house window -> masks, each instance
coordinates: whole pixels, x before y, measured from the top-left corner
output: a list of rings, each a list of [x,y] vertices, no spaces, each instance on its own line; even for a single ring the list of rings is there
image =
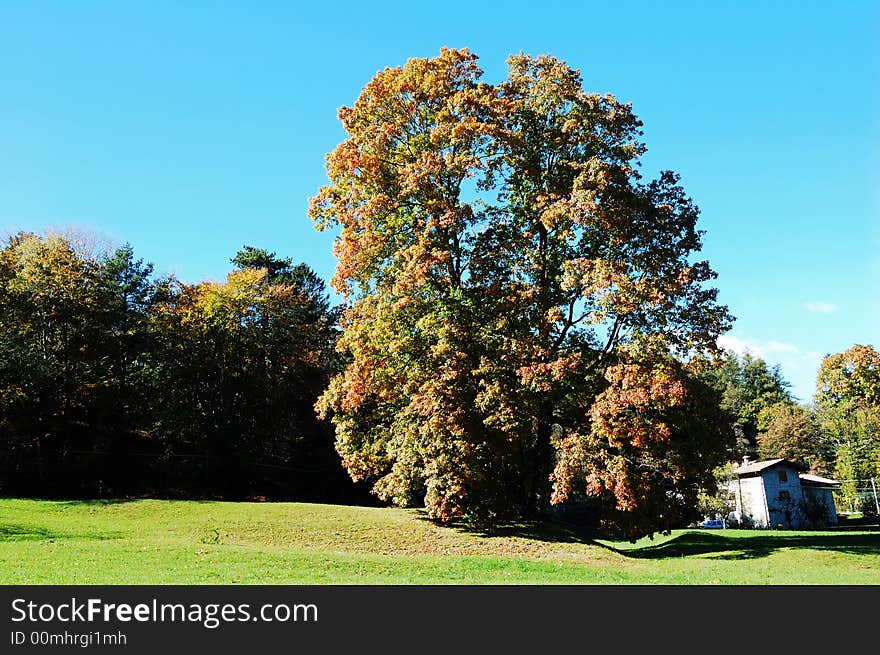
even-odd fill
[[[780,500],[782,500],[786,501],[790,500],[790,493],[787,491],[781,491],[780,490],[779,495]]]
[[[779,470],[778,473],[779,482],[783,483],[787,482],[787,472],[784,470]]]

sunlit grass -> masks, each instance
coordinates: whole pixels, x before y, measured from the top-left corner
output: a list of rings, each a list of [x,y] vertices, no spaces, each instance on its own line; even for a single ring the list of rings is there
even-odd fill
[[[510,525],[492,535],[435,525],[413,510],[288,503],[238,503],[144,500],[124,502],[0,499],[0,583],[109,584],[239,583],[353,584],[462,583],[576,584],[580,583],[747,584],[837,584],[880,583],[880,532],[860,531],[816,532],[774,531],[676,531],[674,535],[636,542],[586,541],[558,526]]]

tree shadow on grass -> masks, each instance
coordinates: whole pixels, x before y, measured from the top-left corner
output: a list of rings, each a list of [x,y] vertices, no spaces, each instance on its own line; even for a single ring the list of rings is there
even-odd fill
[[[555,520],[529,520],[509,521],[489,526],[472,525],[462,521],[456,521],[446,524],[430,519],[424,510],[419,509],[417,513],[420,520],[455,530],[461,533],[487,538],[520,538],[545,542],[564,543],[575,543],[592,544],[596,534],[595,530]]]
[[[708,531],[687,531],[661,543],[640,547],[617,548],[610,544],[597,540],[597,530],[555,520],[510,522],[483,528],[455,522],[450,527],[459,531],[486,537],[510,537],[557,543],[578,543],[603,547],[625,557],[636,559],[664,559],[706,555],[721,560],[755,559],[765,557],[783,549],[807,549],[861,555],[880,555],[880,531],[855,533],[850,531],[808,533],[802,532],[772,532],[754,535],[736,534],[732,536]],[[421,516],[425,521],[430,521],[422,512]]]
[[[484,537],[493,537],[522,538],[539,541],[559,543],[576,543],[591,544],[594,531],[550,521],[527,521],[525,522],[513,522],[485,528],[460,528]]]
[[[65,498],[28,496],[4,496],[0,495],[0,499],[12,501],[36,501],[49,503],[60,506],[109,506],[129,503],[145,499],[138,497],[104,498]]]
[[[818,533],[814,535],[801,533],[788,535],[779,533],[749,536],[727,536],[715,533],[686,532],[660,544],[637,548],[621,549],[605,546],[624,556],[639,559],[662,559],[717,554],[714,558],[726,560],[751,559],[766,557],[781,549],[797,548],[865,555],[880,555],[880,532],[864,534],[840,533],[836,534]]]
[[[141,500],[140,498],[116,498],[114,499],[73,499],[52,501],[59,505],[68,506],[96,507],[107,506],[111,506],[125,504]]]
[[[36,540],[43,540],[55,538],[59,536],[56,531],[49,530],[41,527],[21,524],[0,524],[0,542],[9,541]]]
[[[0,542],[27,541],[49,541],[67,539],[78,539],[103,540],[120,538],[122,533],[104,532],[85,532],[81,533],[71,532],[27,524],[15,523],[0,523]]]

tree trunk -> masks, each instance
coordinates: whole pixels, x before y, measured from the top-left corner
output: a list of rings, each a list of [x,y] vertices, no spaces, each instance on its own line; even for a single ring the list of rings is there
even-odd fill
[[[534,461],[531,470],[531,478],[529,486],[529,499],[527,511],[531,516],[538,517],[545,515],[550,507],[550,495],[551,491],[550,476],[552,469],[552,446],[551,442],[552,422],[552,403],[546,400],[540,407],[536,433],[536,441],[533,452]]]

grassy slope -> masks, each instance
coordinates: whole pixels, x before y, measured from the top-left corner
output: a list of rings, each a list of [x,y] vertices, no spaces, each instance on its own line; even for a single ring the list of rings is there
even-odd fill
[[[234,503],[144,500],[118,503],[0,499],[0,583],[111,584],[230,583],[673,583],[830,583],[880,583],[880,532],[679,531],[670,536],[635,543],[584,542],[559,529],[544,529],[538,539],[533,531],[513,527],[499,535],[489,536],[437,526],[422,519],[416,511],[286,503]]]

